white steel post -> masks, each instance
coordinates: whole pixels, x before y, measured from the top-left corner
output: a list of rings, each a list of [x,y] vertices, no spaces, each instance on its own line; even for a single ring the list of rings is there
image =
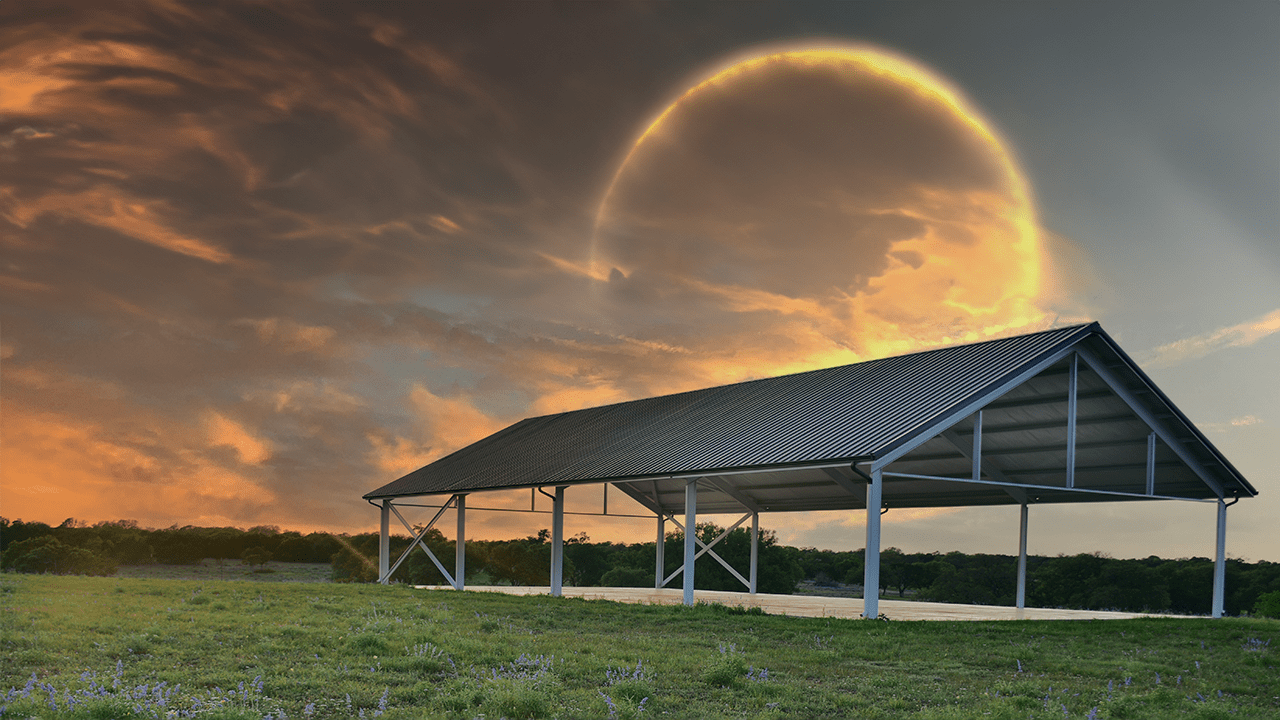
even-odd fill
[[[872,481],[867,485],[866,526],[866,544],[864,558],[864,605],[863,618],[878,619],[878,602],[880,571],[880,527],[883,481],[881,470],[873,469],[871,473]]]
[[[379,561],[379,581],[383,584],[389,584],[390,550],[389,535],[391,504],[391,499],[383,499],[380,511]]]
[[[662,589],[665,573],[665,514],[660,514],[657,519],[657,532],[656,547],[655,570],[655,589]]]
[[[1020,505],[1020,527],[1019,554],[1017,570],[1016,603],[1016,608],[1020,610],[1025,608],[1027,556],[1028,514],[1028,506],[1025,502]]]
[[[563,560],[563,533],[564,511],[564,499],[565,487],[556,487],[553,508],[551,571],[551,595],[557,597],[562,596]]]
[[[1221,618],[1224,613],[1225,575],[1226,506],[1224,499],[1219,498],[1217,505],[1216,551],[1213,583],[1212,618]]]
[[[1076,438],[1079,354],[1072,353],[1070,359],[1068,380],[1067,441],[1066,452],[1067,456],[1066,477],[1065,486],[1072,489],[1075,485],[1076,453]]]
[[[685,509],[684,542],[683,587],[683,605],[690,606],[694,605],[694,566],[696,555],[695,533],[696,529],[697,479],[687,481],[686,486]]]
[[[465,574],[466,570],[465,555],[465,533],[466,495],[460,493],[456,498],[455,504],[457,512],[457,533],[455,545],[455,589],[462,591],[465,587]]]
[[[1146,495],[1154,495],[1155,483],[1156,433],[1151,432],[1148,437],[1147,452],[1146,483]]]
[[[972,478],[976,481],[981,480],[982,474],[982,437],[983,411],[979,410],[975,415],[973,431],[973,446],[971,458],[972,464]]]
[[[759,512],[752,512],[751,542],[749,580],[749,594],[756,594],[757,590],[758,572],[759,517]]]

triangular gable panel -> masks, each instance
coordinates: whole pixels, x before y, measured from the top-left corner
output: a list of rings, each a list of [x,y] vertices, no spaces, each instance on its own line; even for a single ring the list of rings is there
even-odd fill
[[[977,414],[969,416],[887,465],[886,504],[899,507],[933,506],[945,496],[957,505],[1016,504],[1022,502],[1060,502],[1111,501],[1152,497],[1198,499],[1255,494],[1220,465],[1212,448],[1183,425],[1178,413],[1152,391],[1123,391],[1134,386],[1120,378],[1120,369],[1128,367],[1119,356],[1108,352],[1106,346],[1084,344],[1074,349],[1083,353],[1077,361],[1075,463],[1071,485],[1075,490],[1102,492],[1104,496],[1067,491],[1070,353],[1033,377],[983,406],[980,434]],[[975,450],[979,460],[978,477],[989,486],[961,488],[952,483],[893,475],[929,475],[964,480],[973,478]],[[982,436],[975,449],[975,434]],[[1106,376],[1094,369],[1100,364]]]

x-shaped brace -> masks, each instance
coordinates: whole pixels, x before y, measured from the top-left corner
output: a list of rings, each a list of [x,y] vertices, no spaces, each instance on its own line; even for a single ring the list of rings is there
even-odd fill
[[[394,504],[387,503],[392,511],[413,537],[413,542],[409,545],[383,578],[378,580],[384,582],[395,572],[416,546],[422,549],[451,586],[458,590],[458,584],[453,577],[423,541],[425,536],[440,518],[456,501],[458,495],[454,495],[441,507],[431,521],[419,531],[415,530],[399,511]]]

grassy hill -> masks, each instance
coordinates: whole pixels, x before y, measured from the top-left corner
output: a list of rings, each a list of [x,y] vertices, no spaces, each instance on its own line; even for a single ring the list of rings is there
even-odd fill
[[[761,616],[717,605],[691,608],[357,585],[38,576],[0,575],[0,692],[1,718],[85,718],[180,717],[235,718],[455,717],[460,718],[748,717],[755,718],[1280,718],[1279,621],[1253,619],[971,623],[852,621]]]

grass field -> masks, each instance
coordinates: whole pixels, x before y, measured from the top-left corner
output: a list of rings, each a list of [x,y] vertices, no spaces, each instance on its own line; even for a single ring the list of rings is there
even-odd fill
[[[262,568],[251,568],[237,561],[208,558],[198,565],[167,565],[159,564],[119,566],[115,577],[135,579],[196,580],[234,580],[277,583],[282,582],[331,582],[332,566],[328,563],[267,562]]]
[[[0,687],[3,718],[74,718],[195,717],[215,718],[596,718],[617,717],[738,718],[1273,718],[1280,717],[1279,621],[1233,619],[965,623],[857,621],[760,616],[717,605],[691,608],[357,585],[3,575],[0,580]]]

